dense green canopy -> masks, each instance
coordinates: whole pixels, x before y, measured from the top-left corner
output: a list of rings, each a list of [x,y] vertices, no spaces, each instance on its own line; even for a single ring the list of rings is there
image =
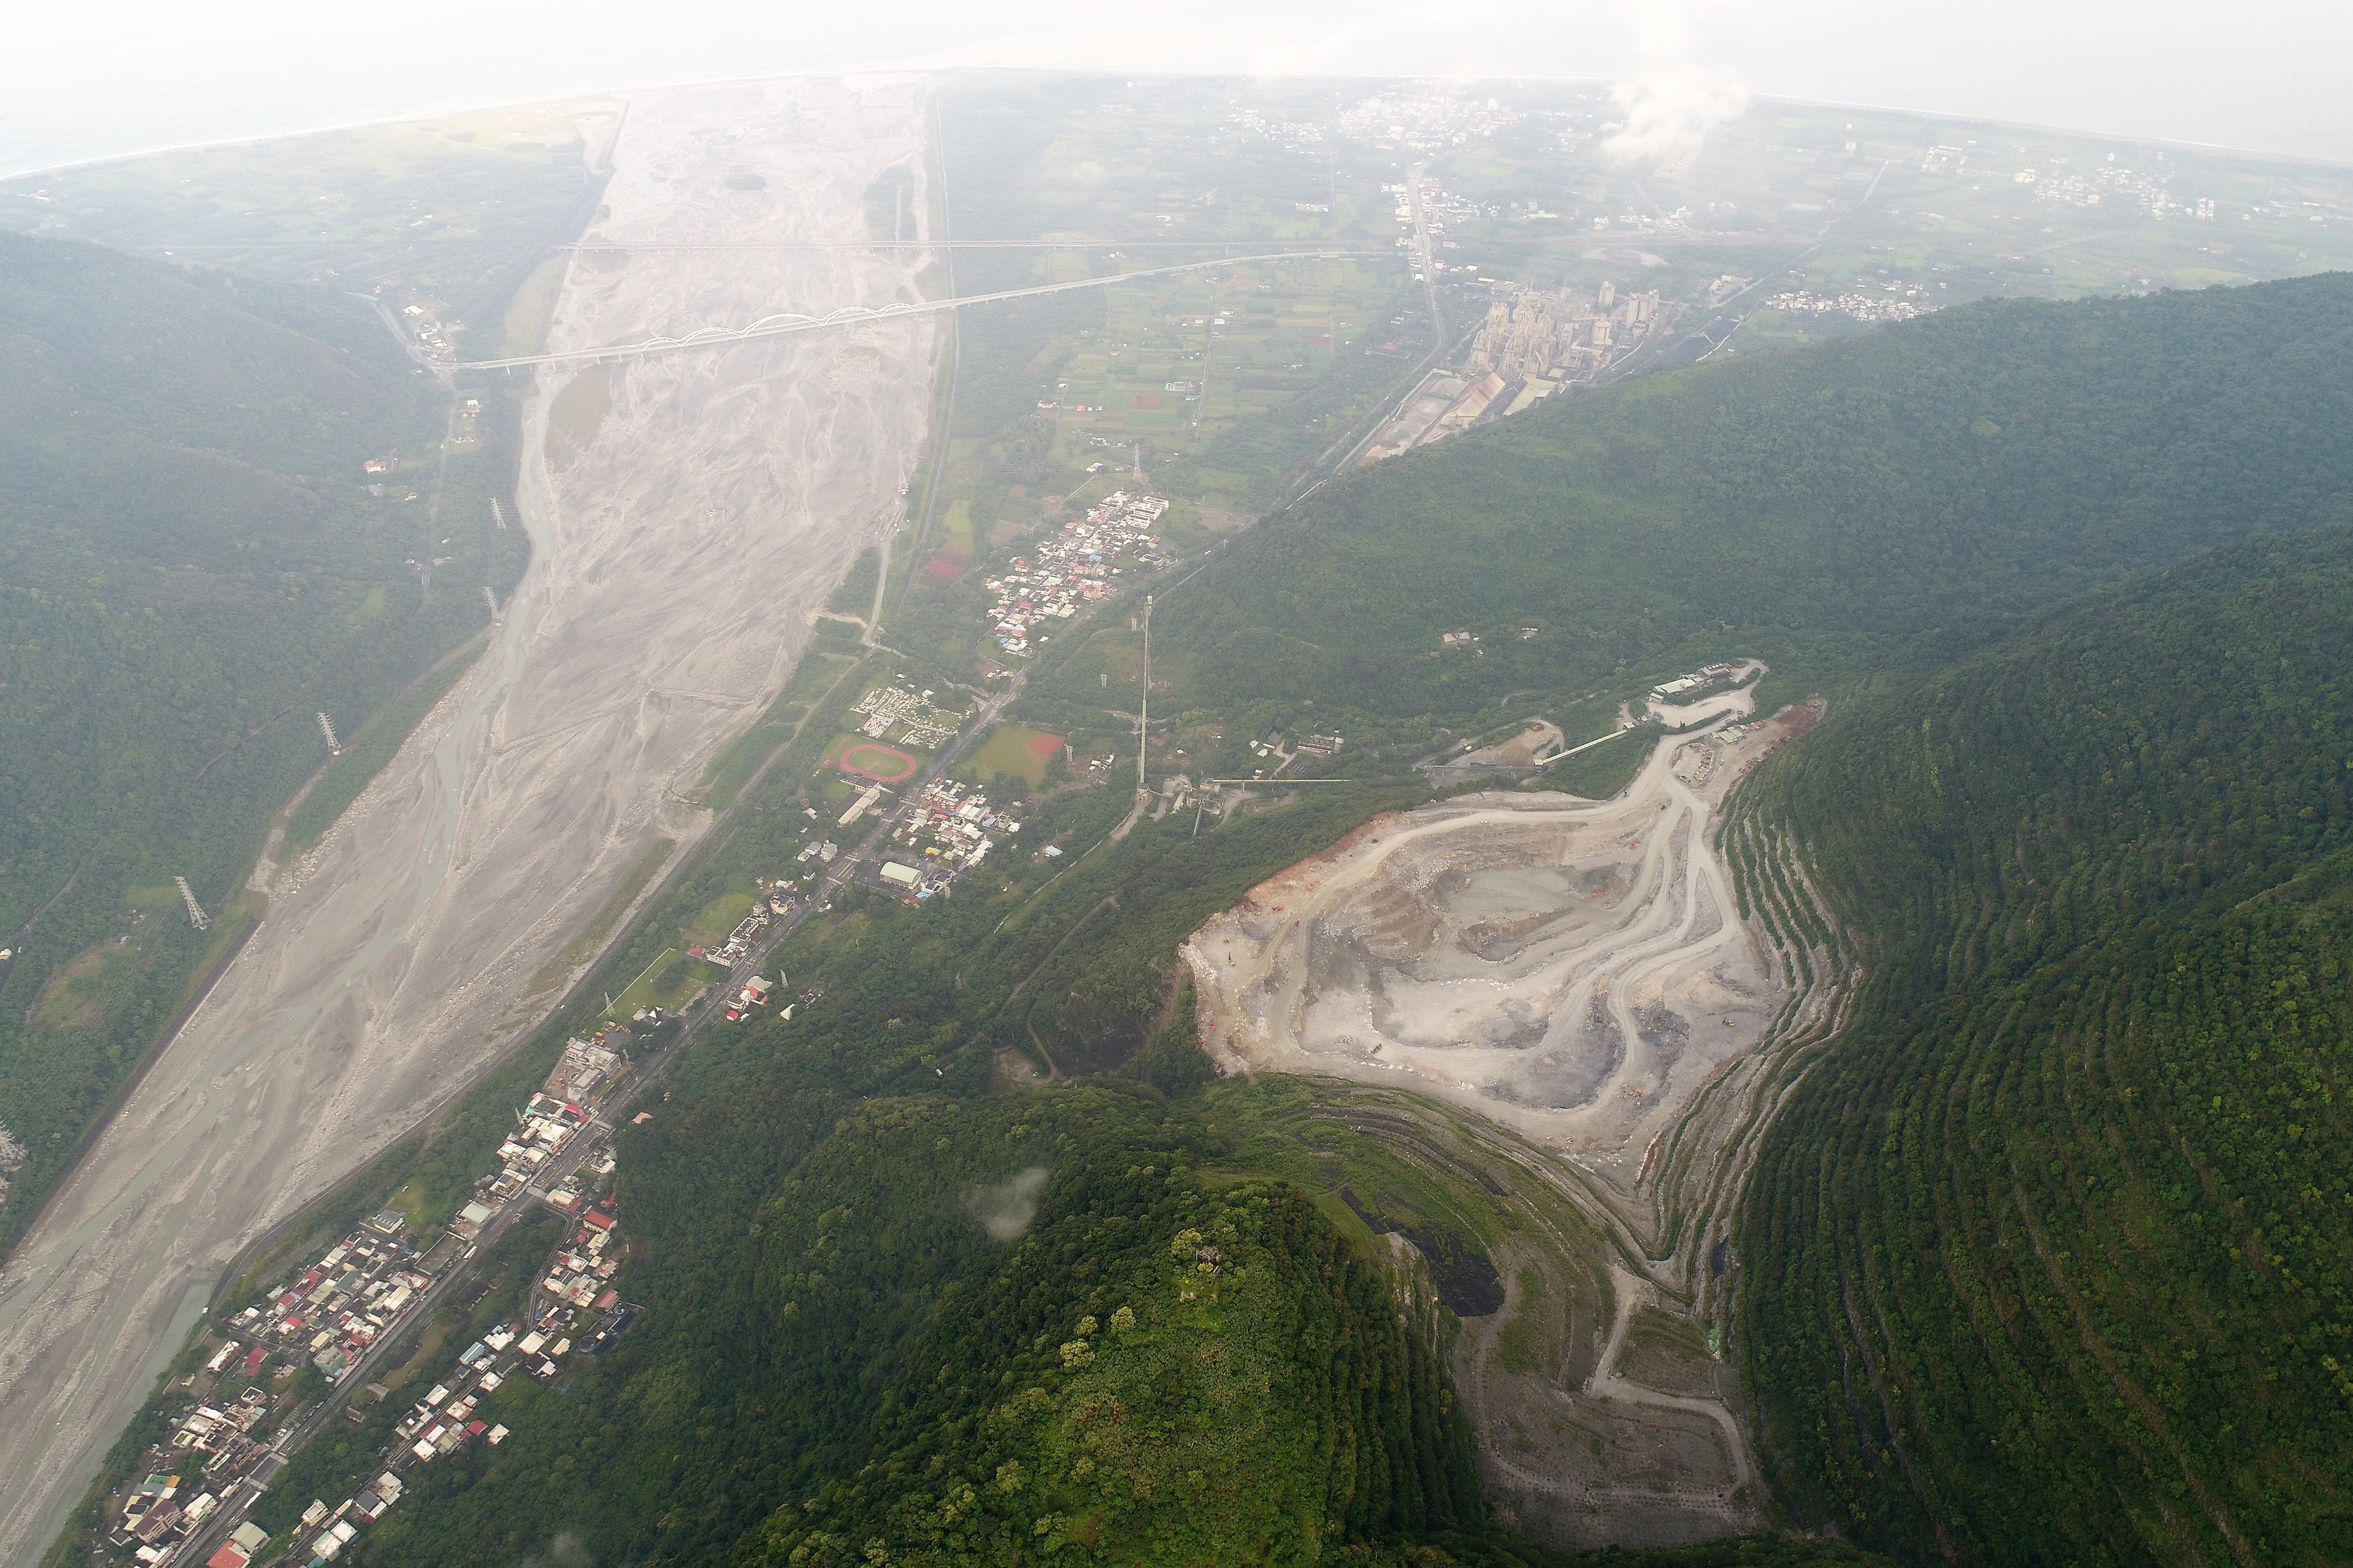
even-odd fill
[[[1846,1030],[1804,1079],[1765,1146],[1741,1222],[1737,1331],[1780,1495],[1798,1514],[1916,1558],[2326,1562],[2351,1552],[2346,1254],[2351,754],[2344,739],[2353,520],[2353,279],[2322,278],[2229,292],[1957,310],[1836,347],[1704,368],[1580,395],[1338,482],[1229,547],[1156,622],[1172,710],[1313,704],[1319,724],[1445,716],[1710,657],[1764,656],[1783,692],[1830,691],[1831,721],[1744,788],[1735,858],[1787,855],[1819,889],[1856,983]],[[1145,819],[1114,842],[1124,787],[1036,801],[1027,842],[1070,843],[1068,865],[1009,856],[926,910],[850,889],[777,952],[807,1006],[697,1044],[617,1148],[637,1326],[598,1363],[553,1390],[520,1379],[495,1396],[513,1436],[435,1464],[360,1549],[365,1562],[499,1564],[578,1547],[607,1562],[1313,1561],[1534,1564],[1548,1555],[1484,1526],[1470,1437],[1448,1384],[1446,1315],[1304,1196],[1242,1163],[1205,1115],[1173,950],[1204,916],[1378,809],[1428,797],[1398,761],[1380,778],[1216,824]],[[71,520],[55,508],[77,469],[34,448],[18,480],[6,610],[18,652],[0,700],[60,711],[59,648],[142,632],[166,641],[75,679],[119,694],[120,727],[57,767],[146,770],[71,795],[0,753],[40,832],[0,870],[0,892],[46,897],[84,855],[111,855],[78,945],[107,941],[126,885],[192,863],[195,833],[225,868],[303,759],[264,719],[328,704],[317,669],[380,624],[369,595],[406,572],[356,491],[314,479],[416,410],[398,385],[235,310],[216,288],[149,268],[159,311],[280,346],[285,363],[208,398],[277,410],[250,438],[122,394],[88,367],[29,414],[102,408],[121,473],[175,475],[168,528],[146,488]],[[612,963],[624,979],[675,945],[687,910],[797,861],[806,759],[761,785]],[[99,1046],[125,1037],[111,1002],[78,1024],[33,1010],[43,1049],[83,1040],[78,1106],[112,1082]],[[121,349],[92,302],[53,278],[47,318],[80,322],[72,364],[110,366]],[[1127,1079],[1000,1093],[994,1053],[1011,1046],[1065,1073],[1117,1068]],[[1844,1547],[1750,1542],[1686,1552],[1692,1564],[1851,1559]],[[247,815],[199,813],[189,763],[227,745],[223,763]],[[1102,705],[1101,670],[1040,674],[1030,700]],[[838,716],[860,684],[812,668],[797,678],[811,712]],[[415,669],[448,629],[429,609],[383,666]],[[0,1009],[0,1117],[22,1040]],[[11,350],[39,370],[47,339],[21,327]],[[1437,650],[1455,626],[1483,637],[1479,655]]]
[[[277,317],[332,319],[364,309],[337,297],[180,270],[85,245],[0,235],[0,945],[19,951],[0,971],[0,1121],[29,1147],[29,1161],[0,1221],[0,1245],[11,1238],[118,1082],[142,1058],[199,972],[242,927],[233,900],[270,814],[326,755],[313,714],[327,710],[348,739],[368,714],[487,620],[480,586],[519,571],[521,551],[474,518],[490,458],[477,452],[454,466],[468,523],[427,531],[430,495],[448,404],[393,357],[372,359],[278,323]],[[220,921],[209,935],[191,930],[171,879],[183,875]],[[438,553],[444,586],[427,597],[409,562]],[[386,464],[379,496],[364,489],[369,458]]]
[[[422,1494],[372,1537],[385,1563],[509,1563],[571,1532],[602,1561],[862,1563],[878,1540],[895,1562],[1010,1561],[1072,1542],[1106,1561],[1306,1560],[1326,1542],[1481,1526],[1468,1425],[1444,1391],[1444,1330],[1430,1300],[1400,1313],[1389,1272],[1355,1251],[1306,1198],[1276,1184],[1207,1184],[1192,1167],[1211,1147],[1202,1126],[1145,1096],[1079,1087],[1032,1099],[893,1099],[850,1103],[789,1066],[676,1104],[624,1141],[628,1226],[645,1237],[628,1276],[646,1317],[595,1372],[556,1395],[519,1382],[496,1400],[515,1437],[417,1476]]]
[[[1745,1206],[1739,1342],[1783,1485],[1802,1508],[1905,1555],[1991,1563],[2347,1562],[2353,1550],[2353,531],[2256,542],[2068,609],[2000,650],[1852,706],[1757,777],[1736,836],[1776,834],[1797,848],[1854,945],[1861,978],[1846,1028],[1770,1132]]]
[[[1743,359],[1551,399],[1523,415],[1352,474],[1244,538],[1156,618],[1155,665],[1178,689],[1169,705],[1231,709],[1261,699],[1389,716],[1462,711],[1521,689],[1582,689],[1630,667],[1637,674],[1673,658],[1757,655],[1809,684],[1854,678],[1936,655],[1942,633],[2037,609],[2130,572],[2252,533],[2353,518],[2353,276],[2331,275],[2252,288],[2068,303],[2017,301],[1957,309],[1831,347]],[[1441,634],[1459,626],[1484,638],[1480,657],[1439,651]]]

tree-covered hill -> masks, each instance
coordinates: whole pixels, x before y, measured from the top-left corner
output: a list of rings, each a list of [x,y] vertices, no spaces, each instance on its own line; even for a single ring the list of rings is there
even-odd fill
[[[2012,301],[1961,308],[1815,351],[1765,354],[1556,397],[1520,416],[1348,476],[1242,539],[1156,617],[1155,670],[1176,688],[1169,705],[1229,710],[1261,699],[1383,717],[1465,711],[1517,690],[1582,689],[1620,671],[1736,652],[1767,658],[1799,690],[1917,658],[1924,635],[2047,606],[2116,576],[2247,534],[2353,519],[2353,276],[2330,275],[2252,288],[2066,303]],[[1483,637],[1480,654],[1440,651],[1440,634],[1460,626]]]
[[[1486,1523],[1470,1432],[1446,1368],[1453,1320],[1399,1268],[1346,1237],[1305,1193],[1237,1168],[1199,1101],[1106,1084],[962,1100],[943,1094],[851,1100],[826,1084],[825,1064],[806,1058],[733,1075],[663,1106],[619,1143],[631,1252],[623,1280],[642,1318],[593,1368],[553,1388],[514,1378],[483,1408],[513,1434],[407,1472],[408,1496],[353,1549],[364,1564],[503,1564],[537,1558],[830,1568],[875,1563],[1125,1564],[1346,1562],[1410,1568],[1571,1568],[1583,1563]],[[1755,1540],[1666,1553],[1601,1553],[1590,1568],[1785,1568],[1879,1561],[1837,1543]],[[260,1516],[275,1528],[291,1523],[308,1493],[267,1499]]]
[[[243,309],[248,286],[72,243],[0,236],[0,945],[16,952],[0,970],[0,1121],[27,1152],[0,1218],[0,1246],[13,1237],[115,1086],[142,1058],[200,972],[243,925],[237,890],[270,815],[326,754],[312,714],[327,710],[344,733],[486,621],[480,586],[508,584],[521,566],[521,541],[494,532],[481,495],[507,467],[488,415],[474,445],[451,465],[440,528],[427,524],[449,402],[400,364],[354,354]],[[269,313],[332,317],[356,305],[271,284]],[[191,930],[171,880],[183,875],[219,920],[208,934]],[[409,561],[441,559],[429,598]],[[387,465],[371,495],[364,463]]]
[[[2344,847],[2344,614],[2353,580],[2348,514],[2353,279],[2323,279],[2226,294],[1968,310],[1831,349],[1674,374],[1562,404],[1353,478],[1238,542],[1161,611],[1173,709],[1292,702],[1394,717],[1458,710],[1695,654],[1761,654],[1785,683],[1832,689],[1831,722],[1757,779],[1743,834],[1795,833],[1853,943],[1868,988],[1766,1152],[1743,1229],[1742,1347],[1790,1504],[1901,1552],[2018,1561],[2180,1559],[2222,1541],[2218,1515],[2256,1558],[2323,1561],[2344,1492],[2338,1374],[2346,1213],[2321,1173],[2344,1168],[2343,928],[2314,868]],[[1384,807],[1426,800],[1429,785],[1393,758],[1385,776],[1215,822],[1145,818],[1117,839],[1125,786],[1038,790],[1023,841],[1071,851],[1002,856],[924,908],[849,888],[774,952],[804,1007],[699,1038],[616,1142],[637,1322],[607,1356],[551,1388],[519,1379],[495,1396],[511,1437],[450,1457],[353,1550],[360,1563],[505,1563],[575,1551],[609,1562],[1306,1561],[1529,1565],[1558,1560],[1484,1527],[1443,1361],[1447,1321],[1347,1220],[1250,1166],[1208,1106],[1174,950],[1203,917]],[[794,678],[810,724],[607,963],[618,985],[678,946],[696,911],[792,866],[817,826],[808,770],[868,671],[843,642]],[[1703,1549],[1691,1563],[1851,1561],[1847,1548],[1776,1543]],[[1111,1069],[1124,1081],[1008,1089],[1000,1052],[1031,1052],[1055,1077]],[[2274,540],[2128,589],[2128,574],[2261,529]],[[1108,681],[1082,664],[1032,683],[1101,708]],[[462,1150],[420,1174],[456,1191],[474,1168]],[[1481,631],[1484,654],[1438,656],[1439,632]],[[2250,1063],[2240,1019],[2262,1016],[2270,1054]],[[281,1531],[308,1499],[289,1493],[259,1509]]]
[[[791,1068],[680,1103],[625,1142],[631,1228],[649,1237],[628,1279],[646,1318],[591,1374],[559,1394],[522,1385],[498,1396],[516,1436],[421,1477],[424,1494],[375,1533],[371,1546],[384,1563],[509,1563],[569,1532],[601,1561],[866,1563],[880,1542],[893,1563],[1061,1560],[1105,1562],[1311,1561],[1327,1543],[1480,1526],[1482,1513],[1467,1424],[1445,1390],[1444,1332],[1434,1300],[1401,1309],[1389,1269],[1357,1252],[1303,1195],[1274,1184],[1208,1184],[1193,1169],[1211,1151],[1200,1124],[1148,1099],[1087,1087],[1031,1099],[844,1100]]]
[[[1785,834],[1853,940],[1862,978],[1849,1025],[1769,1134],[1744,1206],[1738,1340],[1782,1487],[1802,1510],[1920,1562],[2340,1563],[2353,1559],[2353,531],[2258,541],[2070,608],[1994,652],[1852,706],[1758,776],[1735,832]]]
[[[544,1561],[783,1563],[974,1561],[1363,1563],[1394,1568],[1567,1568],[1573,1561],[1486,1525],[1444,1355],[1452,1324],[1330,1187],[1335,1153],[1228,1084],[1212,1092],[1183,992],[1141,1052],[1124,993],[1261,863],[1287,861],[1340,832],[1349,808],[1298,805],[1200,832],[1147,820],[1092,858],[1125,802],[1100,790],[1035,804],[1025,834],[1071,839],[1069,871],[1039,856],[996,858],[928,910],[849,888],[771,957],[799,997],[797,1015],[713,1025],[612,1119],[626,1255],[615,1286],[643,1310],[610,1352],[550,1384],[512,1378],[478,1413],[512,1434],[403,1471],[411,1491],[346,1553],[361,1565]],[[783,763],[746,791],[712,864],[657,898],[654,915],[547,1027],[543,1045],[595,1025],[600,988],[617,990],[744,866],[789,865],[799,785]],[[334,1500],[382,1466],[382,1423],[343,1436],[339,1424],[257,1505],[256,1519],[283,1538],[313,1495]],[[439,1194],[450,1213],[500,1136],[522,1076],[478,1093],[442,1146],[381,1180]],[[1606,1553],[1598,1568],[1782,1568],[1877,1561],[1834,1544],[1757,1540],[1662,1555]],[[1094,1047],[1124,1074],[1008,1091],[993,1047],[1018,1037],[1079,1071]],[[786,690],[843,708],[863,686],[817,663]],[[833,728],[824,724],[786,756],[812,763]]]

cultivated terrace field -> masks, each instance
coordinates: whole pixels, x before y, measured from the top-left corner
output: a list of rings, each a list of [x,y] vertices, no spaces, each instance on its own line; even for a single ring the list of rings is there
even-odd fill
[[[2255,1562],[2323,1563],[2353,1547],[2353,1288],[2345,1267],[2353,1191],[2346,1179],[2353,976],[2353,763],[2344,737],[2346,656],[2353,641],[2353,534],[2340,529],[2234,549],[2055,616],[2010,646],[1870,700],[1763,773],[1745,814],[1803,849],[1866,974],[1841,1046],[1805,1081],[1767,1142],[1738,1237],[1749,1267],[1742,1326],[1749,1376],[1787,1486],[1808,1508],[1892,1549],[2013,1563],[2101,1553],[2143,1563],[2238,1552]]]

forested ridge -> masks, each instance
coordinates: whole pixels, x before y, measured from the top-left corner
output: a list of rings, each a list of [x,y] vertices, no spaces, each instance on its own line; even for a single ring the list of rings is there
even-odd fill
[[[1525,414],[1346,476],[1244,537],[1155,617],[1155,668],[1174,684],[1173,709],[1310,700],[1331,726],[1488,706],[1513,690],[1583,689],[1613,675],[1741,652],[1774,664],[1779,690],[1802,692],[1901,667],[1930,668],[2014,618],[2138,569],[2253,533],[2353,519],[2353,455],[2340,437],[2353,420],[2353,276],[2336,274],[2241,289],[2062,303],[2022,300],[1971,305],[1812,351],[1768,353],[1550,398]],[[1483,637],[1479,657],[1440,651],[1440,634],[1458,627]]]
[[[0,944],[17,952],[0,971],[0,1121],[27,1149],[0,1225],[0,1246],[11,1240],[113,1089],[149,1050],[194,980],[249,921],[238,887],[269,816],[326,754],[313,714],[328,710],[344,733],[486,621],[480,585],[512,582],[522,548],[476,520],[487,479],[504,468],[493,437],[451,465],[451,497],[467,510],[427,536],[428,498],[449,404],[396,362],[327,343],[242,308],[248,293],[272,316],[336,320],[365,310],[338,296],[187,271],[75,243],[0,236]],[[192,930],[173,882],[184,875],[216,920],[210,933]],[[445,585],[425,598],[410,560],[439,552]],[[385,460],[382,495],[368,492],[363,463]]]
[[[1807,1080],[1765,1153],[1743,1228],[1738,1330],[1782,1497],[1799,1515],[1907,1554],[2025,1561],[2174,1561],[2228,1541],[2276,1561],[2327,1561],[2346,1444],[2310,1394],[2338,1352],[2345,1211],[2311,1169],[2343,1146],[2342,944],[2324,953],[2348,781],[2340,730],[2349,547],[2327,524],[2348,515],[2353,281],[2333,278],[2162,300],[1973,308],[1827,350],[1665,375],[1561,404],[1352,478],[1238,542],[1161,610],[1173,707],[1295,703],[1355,737],[1355,713],[1426,723],[1691,656],[1763,655],[1782,691],[1831,690],[1832,721],[1756,780],[1743,830],[1800,846],[1867,978],[1850,1035]],[[775,952],[800,1010],[705,1035],[616,1142],[630,1252],[619,1286],[645,1312],[605,1358],[554,1388],[517,1379],[489,1406],[513,1435],[438,1463],[353,1553],[360,1563],[505,1563],[575,1547],[607,1562],[1104,1561],[1340,1561],[1535,1564],[1561,1560],[1485,1524],[1445,1367],[1448,1317],[1345,1210],[1250,1166],[1197,1047],[1174,950],[1209,912],[1382,809],[1429,799],[1427,779],[1350,746],[1377,776],[1217,820],[1144,819],[1115,842],[1124,784],[1031,799],[1021,843],[923,908],[849,887]],[[675,948],[699,911],[791,868],[814,833],[808,773],[872,666],[823,637],[757,734],[798,737],[603,965],[616,990]],[[2055,612],[2066,596],[2262,529],[2284,536]],[[2261,994],[2281,1073],[2210,1048]],[[1778,1542],[1694,1550],[1690,1563],[1852,1560],[1846,1547]],[[1027,700],[1103,707],[1103,670],[1043,669]],[[438,1200],[463,1194],[477,1152],[452,1138],[416,1173]],[[1007,1091],[1013,1051],[1059,1076],[1118,1075]],[[1486,637],[1482,657],[1437,655],[1438,631],[1466,624]],[[550,1035],[593,1023],[579,998]]]
[[[1082,1562],[1313,1557],[1325,1542],[1480,1523],[1468,1426],[1442,1389],[1443,1327],[1427,1299],[1402,1314],[1388,1270],[1356,1254],[1303,1196],[1274,1184],[1207,1185],[1191,1167],[1208,1150],[1201,1127],[1146,1100],[1091,1088],[1026,1100],[881,1100],[848,1107],[818,1088],[745,1088],[743,1102],[708,1101],[633,1136],[632,1212],[654,1239],[632,1269],[649,1321],[566,1396],[531,1390],[509,1447],[436,1469],[426,1485],[448,1505],[385,1524],[377,1545],[386,1562],[506,1563],[568,1530],[618,1561],[862,1563],[880,1542],[893,1561],[1018,1561],[1079,1545]]]
[[[849,888],[774,955],[798,998],[797,1015],[712,1027],[618,1121],[617,1189],[629,1249],[615,1284],[643,1311],[613,1349],[555,1386],[513,1378],[482,1407],[512,1435],[407,1470],[410,1496],[351,1548],[360,1563],[503,1563],[563,1553],[629,1563],[1347,1562],[1435,1568],[1554,1568],[1570,1561],[1485,1521],[1472,1447],[1446,1366],[1454,1324],[1429,1285],[1327,1190],[1341,1155],[1233,1083],[1210,1090],[1185,989],[1156,1009],[1154,962],[1258,873],[1326,842],[1381,799],[1325,797],[1207,827],[1147,820],[1113,844],[1124,791],[1087,789],[1031,805],[1024,835],[1069,844],[1068,870],[1036,854],[996,858],[928,909]],[[798,773],[833,731],[809,725],[715,834],[721,854],[659,897],[654,915],[606,961],[614,989],[676,937],[676,922],[797,840]],[[256,1516],[274,1531],[373,1474],[385,1417],[373,1417],[262,1500]],[[512,1087],[469,1110],[472,1129],[405,1168],[448,1212],[507,1119]],[[1770,1568],[1867,1559],[1837,1544],[1753,1541],[1658,1558],[1688,1568]],[[1094,1078],[1010,1092],[991,1060],[1014,1039]],[[818,655],[778,700],[838,713],[865,687]],[[589,993],[550,1025],[549,1041],[592,1024],[597,1003]]]
[[[644,1317],[592,1370],[556,1388],[513,1379],[486,1406],[514,1435],[409,1472],[410,1497],[353,1549],[364,1563],[504,1564],[554,1552],[628,1563],[723,1562],[751,1568],[884,1563],[1364,1563],[1421,1568],[1564,1568],[1581,1563],[1486,1522],[1471,1435],[1446,1369],[1453,1326],[1423,1279],[1346,1237],[1306,1192],[1235,1166],[1235,1140],[1207,1104],[1112,1081],[974,1100],[935,1094],[852,1100],[826,1085],[822,1063],[787,1058],[665,1105],[619,1143],[633,1243],[624,1281]],[[1599,1564],[1758,1568],[1878,1561],[1838,1543],[1755,1540],[1667,1553],[1603,1552]],[[271,1523],[301,1509],[304,1493],[266,1503]]]
[[[1845,1030],[1768,1134],[1744,1205],[1738,1342],[1780,1485],[1802,1512],[1922,1562],[2340,1563],[2353,1558],[2353,531],[2258,541],[2065,610],[2000,650],[1856,703],[1755,779],[1740,812],[1796,850],[1852,940],[1862,979]]]

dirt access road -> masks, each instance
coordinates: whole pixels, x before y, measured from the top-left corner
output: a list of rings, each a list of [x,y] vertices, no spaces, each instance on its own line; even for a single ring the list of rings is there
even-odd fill
[[[1344,846],[1274,878],[1194,936],[1186,952],[1206,1000],[1204,1041],[1223,1067],[1332,1074],[1428,1092],[1501,1122],[1630,1196],[1648,1142],[1726,1058],[1756,1047],[1784,1001],[1781,977],[1735,912],[1728,875],[1707,841],[1713,802],[1677,773],[1683,739],[1663,739],[1627,792],[1599,804],[1554,794],[1491,791],[1372,824]],[[1675,722],[1745,717],[1753,702],[1746,687],[1671,712]]]
[[[1821,1027],[1830,1003],[1765,929],[1741,918],[1715,830],[1725,797],[1746,770],[1818,716],[1803,707],[1752,726],[1753,687],[1651,712],[1689,733],[1662,737],[1626,791],[1604,803],[1522,790],[1493,790],[1374,820],[1331,849],[1271,879],[1198,931],[1184,948],[1199,994],[1203,1043],[1224,1070],[1320,1074],[1335,1117],[1398,1152],[1441,1146],[1524,1217],[1486,1239],[1504,1288],[1501,1306],[1466,1320],[1454,1363],[1493,1500],[1524,1527],[1558,1546],[1667,1545],[1760,1529],[1765,1518],[1730,1366],[1709,1352],[1708,1324],[1723,1327],[1725,1283],[1715,1251],[1778,1080],[1771,1065]]]
[[[708,818],[681,801],[713,752],[777,690],[806,640],[809,616],[854,557],[894,520],[928,420],[934,317],[583,371],[594,382],[548,384],[530,404],[518,500],[536,552],[490,650],[323,844],[301,863],[259,871],[270,911],[237,962],[113,1119],[0,1279],[0,1563],[30,1563],[46,1545],[241,1246],[380,1151],[528,1030],[579,970],[557,956],[658,838],[691,847]],[[865,252],[864,192],[894,166],[923,178],[924,102],[912,79],[747,82],[643,94],[632,100],[592,242],[820,242],[842,247],[575,252],[551,331],[551,346],[575,348],[796,311],[913,299],[923,252]]]

